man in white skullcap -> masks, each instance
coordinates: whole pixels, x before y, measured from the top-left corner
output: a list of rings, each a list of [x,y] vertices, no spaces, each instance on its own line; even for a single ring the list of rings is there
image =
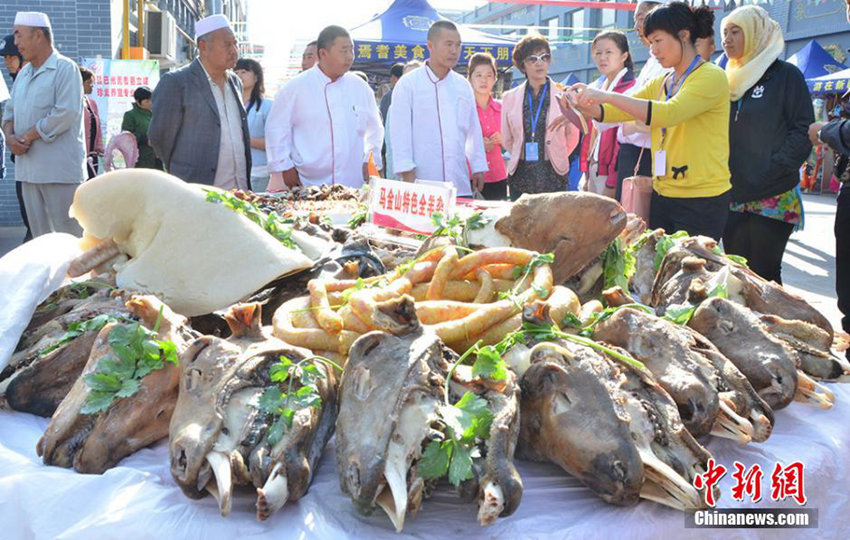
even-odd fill
[[[16,180],[22,183],[22,193],[32,235],[37,236],[51,232],[64,232],[81,235],[82,231],[78,223],[67,215],[75,189],[86,178],[83,115],[83,92],[82,83],[77,64],[54,50],[50,22],[46,14],[38,12],[17,12],[14,24],[14,41],[20,53],[28,63],[19,73],[2,117],[2,126],[10,149],[16,157]]]
[[[250,189],[251,154],[247,114],[241,102],[242,90],[241,81],[231,70],[238,60],[237,41],[225,15],[213,15],[195,23],[195,36],[200,55],[189,65],[164,75],[153,92],[152,103],[152,115],[148,132],[149,141],[168,172],[186,181],[216,186],[225,189]]]

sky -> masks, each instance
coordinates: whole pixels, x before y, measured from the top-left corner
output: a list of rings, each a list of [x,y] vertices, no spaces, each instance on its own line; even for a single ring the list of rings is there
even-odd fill
[[[296,45],[297,60],[300,66],[300,49],[308,42],[314,39],[322,28],[333,23],[348,28],[356,26],[371,19],[374,15],[383,11],[391,4],[393,0],[248,0],[248,27],[251,39],[254,43],[265,47],[265,55],[261,62],[264,68],[268,87],[273,87],[287,75],[287,68],[290,64],[290,55]],[[444,9],[465,10],[487,3],[486,0],[430,0],[433,7],[438,10]]]

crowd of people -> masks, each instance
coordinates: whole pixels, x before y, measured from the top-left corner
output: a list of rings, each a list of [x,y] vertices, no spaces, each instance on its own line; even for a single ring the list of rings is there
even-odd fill
[[[763,8],[752,5],[738,7],[723,19],[721,41],[727,62],[723,68],[710,61],[715,48],[714,10],[681,3],[644,0],[635,8],[635,30],[650,57],[637,73],[627,37],[620,31],[603,31],[592,40],[591,53],[600,75],[595,81],[564,86],[550,77],[552,52],[547,38],[533,33],[516,43],[512,60],[524,81],[496,97],[500,74],[493,56],[479,53],[469,57],[465,77],[456,71],[462,48],[459,29],[447,19],[434,22],[427,34],[428,60],[394,65],[389,72],[390,89],[378,102],[365,74],[353,72],[354,44],[346,29],[329,25],[304,50],[301,73],[282,87],[273,98],[266,97],[263,70],[258,61],[238,57],[238,43],[226,17],[216,14],[195,23],[198,57],[187,66],[165,74],[154,90],[139,87],[121,128],[134,134],[140,151],[138,166],[163,169],[187,181],[221,187],[275,192],[302,185],[341,184],[359,188],[377,171],[405,182],[424,180],[453,183],[459,196],[514,201],[522,195],[568,190],[576,160],[583,176],[578,188],[620,200],[626,178],[639,175],[652,178],[649,227],[721,238],[727,252],[743,256],[758,274],[781,283],[781,260],[790,235],[804,219],[798,172],[813,146],[825,142],[840,152],[848,151],[849,125],[817,125],[805,79],[796,67],[780,59],[786,48],[780,27]],[[47,15],[23,11],[16,16],[14,32],[15,53],[5,64],[16,79],[1,123],[14,158],[20,196],[33,236],[50,231],[80,232],[67,212],[76,185],[98,173],[103,150],[97,107],[90,98],[92,74],[55,51]],[[835,235],[846,240],[847,189],[841,191]],[[565,111],[576,110],[590,121],[587,134]],[[847,247],[839,246],[839,265],[847,272]],[[845,282],[842,304],[847,313]]]

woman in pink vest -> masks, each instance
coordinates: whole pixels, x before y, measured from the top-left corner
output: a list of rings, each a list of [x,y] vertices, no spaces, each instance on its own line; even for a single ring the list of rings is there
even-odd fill
[[[88,179],[92,178],[98,174],[100,157],[104,155],[104,148],[102,137],[101,123],[97,106],[95,101],[90,96],[93,91],[94,75],[92,71],[87,68],[81,66],[80,71],[83,83],[84,91],[84,130],[86,147]]]
[[[617,137],[619,125],[615,124],[607,125],[594,121],[589,136],[584,138],[580,155],[581,170],[584,174],[583,190],[614,197],[617,184],[617,163],[619,148]],[[626,36],[621,32],[609,31],[598,34],[592,42],[591,51],[598,70],[603,75],[591,86],[619,93],[623,93],[635,84],[634,67]]]
[[[486,200],[506,200],[507,196],[506,166],[501,153],[501,145],[503,141],[501,131],[501,115],[502,105],[500,101],[494,99],[491,94],[497,78],[497,72],[495,60],[492,55],[485,53],[475,53],[470,59],[468,65],[468,78],[473,89],[476,101],[478,116],[481,124],[488,166],[488,170],[484,175],[485,182],[482,194]]]
[[[548,75],[551,58],[549,42],[538,33],[524,36],[516,45],[513,54],[514,65],[526,76],[526,81],[505,93],[502,102],[502,131],[503,145],[510,153],[507,172],[511,200],[516,200],[523,193],[539,193],[565,190],[568,184],[569,156],[578,143],[579,135],[578,129],[562,117],[557,100],[558,91],[555,84]]]

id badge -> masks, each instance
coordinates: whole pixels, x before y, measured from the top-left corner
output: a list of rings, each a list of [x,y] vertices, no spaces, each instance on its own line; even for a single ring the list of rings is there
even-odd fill
[[[525,161],[539,161],[539,144],[535,142],[525,143]]]
[[[661,177],[666,176],[666,153],[663,149],[655,152],[653,162],[653,168],[654,170],[653,175],[657,177]]]

